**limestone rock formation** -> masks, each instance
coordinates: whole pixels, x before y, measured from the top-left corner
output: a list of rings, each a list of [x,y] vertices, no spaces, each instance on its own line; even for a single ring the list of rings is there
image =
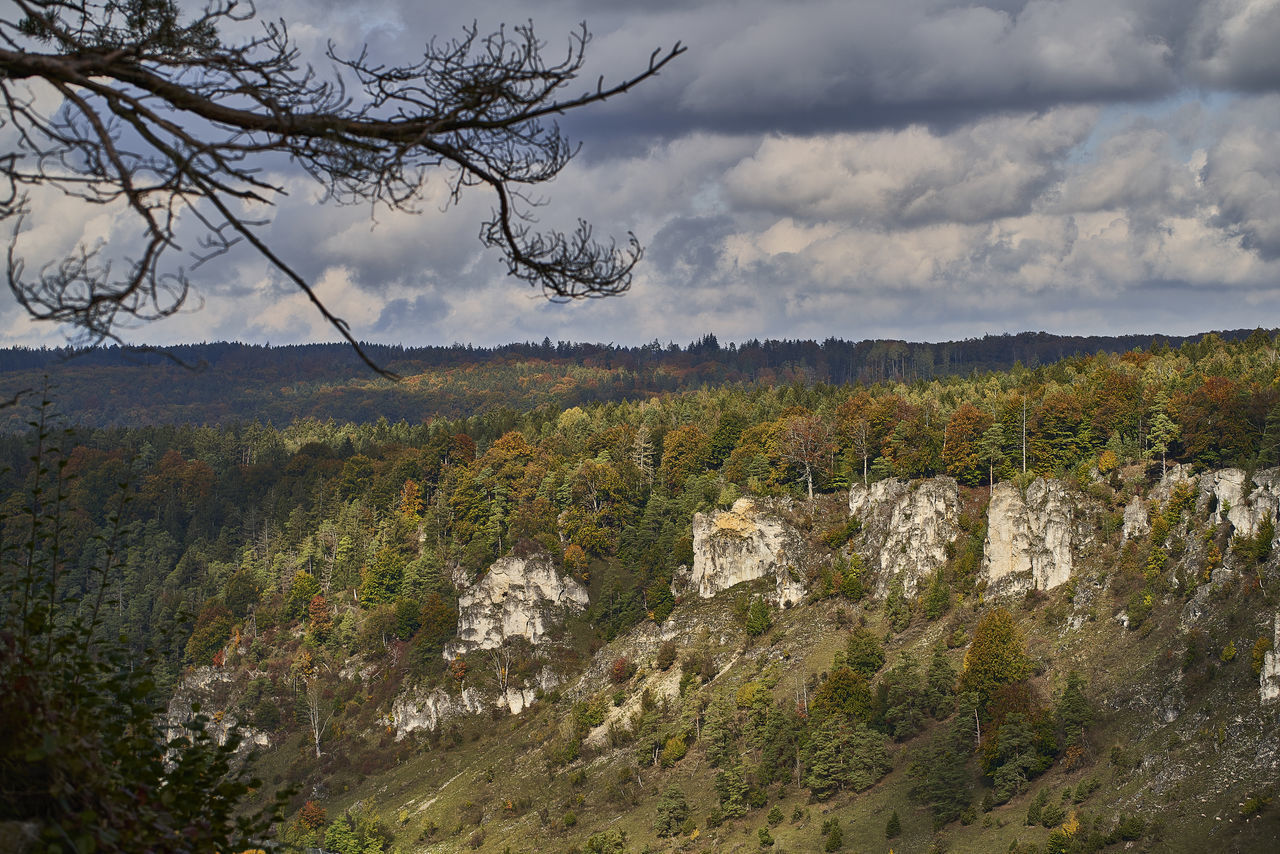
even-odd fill
[[[729,510],[709,514],[695,513],[693,520],[693,563],[690,585],[703,599],[741,583],[767,577],[775,579],[773,601],[781,607],[801,602],[805,591],[799,569],[802,537],[753,498],[739,498]]]
[[[905,595],[913,596],[923,581],[945,562],[947,546],[957,537],[960,502],[957,482],[951,477],[938,477],[913,484],[894,478],[879,481],[868,487],[856,483],[850,490],[849,507],[851,515],[859,517],[863,525],[859,550],[868,561],[868,566],[877,570],[875,589],[876,595],[885,596],[894,578],[901,578]]]
[[[193,717],[192,705],[197,702],[211,718],[206,728],[217,743],[224,744],[232,729],[236,729],[241,737],[241,750],[270,747],[271,743],[269,734],[250,725],[232,704],[238,673],[232,668],[202,666],[191,669],[180,679],[168,703],[163,719],[163,727],[168,740],[184,735],[186,723]],[[265,672],[249,671],[250,678],[266,677]]]
[[[395,731],[395,738],[398,742],[411,732],[419,730],[434,731],[446,720],[470,714],[479,714],[487,708],[478,690],[467,687],[455,697],[441,687],[424,694],[415,689],[406,692],[395,698],[388,718]]]
[[[571,612],[583,610],[590,603],[586,589],[574,579],[558,572],[546,554],[536,554],[526,558],[507,556],[496,561],[482,578],[461,593],[458,600],[459,626],[457,638],[445,647],[444,658],[449,659],[476,649],[492,649],[501,646],[506,638],[523,637],[535,646],[544,640],[549,627],[559,623]]]
[[[1138,539],[1146,535],[1150,530],[1150,520],[1146,505],[1140,496],[1134,495],[1125,508],[1123,516],[1122,538],[1125,540]]]
[[[1265,704],[1271,704],[1280,701],[1280,613],[1276,613],[1274,624],[1274,637],[1272,649],[1265,653],[1263,665],[1260,674],[1260,701]]]
[[[1255,473],[1247,497],[1245,493],[1246,473],[1239,469],[1229,468],[1203,474],[1200,479],[1200,501],[1203,505],[1203,512],[1208,513],[1209,506],[1213,506],[1211,522],[1218,523],[1228,519],[1237,533],[1247,536],[1255,535],[1264,519],[1275,521],[1280,510],[1280,469],[1267,469]]]
[[[988,511],[988,527],[981,573],[987,583],[988,595],[1024,592],[1029,589],[1048,590],[1063,584],[1070,578],[1073,567],[1073,550],[1080,535],[1076,528],[1075,502],[1064,484],[1058,480],[1038,478],[1027,487],[1026,497],[1011,483],[998,483],[993,492]]]

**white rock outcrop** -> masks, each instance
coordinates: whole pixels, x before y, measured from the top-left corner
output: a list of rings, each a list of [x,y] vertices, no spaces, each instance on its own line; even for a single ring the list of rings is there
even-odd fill
[[[1025,592],[1030,589],[1048,590],[1063,584],[1070,578],[1074,566],[1073,550],[1077,536],[1075,528],[1075,502],[1064,484],[1058,480],[1037,478],[1027,488],[1025,497],[1012,483],[1001,483],[995,487],[989,504],[987,533],[981,575],[987,582],[988,595]]]
[[[768,577],[774,580],[773,601],[781,607],[802,601],[805,591],[799,570],[801,537],[785,523],[751,498],[739,498],[728,511],[694,515],[692,528],[694,560],[689,584],[701,598],[707,598],[738,584]]]
[[[1260,674],[1260,699],[1263,704],[1272,704],[1280,701],[1280,613],[1276,613],[1274,620],[1274,635],[1272,649],[1265,653],[1263,664]]]
[[[571,577],[559,574],[548,555],[536,554],[526,558],[507,556],[496,561],[485,575],[459,595],[458,604],[459,619],[457,639],[447,645],[443,654],[446,659],[478,649],[496,649],[508,638],[523,637],[535,646],[543,641],[549,628],[562,622],[569,613],[584,610],[590,601],[585,587]]]
[[[868,561],[868,566],[876,572],[875,591],[878,596],[885,595],[894,579],[901,578],[905,595],[913,597],[922,582],[946,562],[947,547],[957,536],[960,507],[958,483],[951,477],[937,477],[913,484],[894,478],[879,481],[867,487],[857,483],[850,489],[849,502],[850,514],[859,518],[863,526],[859,550]]]
[[[1200,498],[1204,503],[1204,512],[1208,512],[1209,501],[1215,499],[1211,522],[1230,521],[1236,533],[1254,537],[1264,519],[1275,521],[1280,510],[1280,469],[1268,469],[1255,472],[1249,494],[1245,496],[1245,485],[1246,473],[1241,469],[1230,468],[1203,474],[1200,479]]]
[[[1123,515],[1122,540],[1134,539],[1138,539],[1146,535],[1150,530],[1150,520],[1146,505],[1140,496],[1134,495],[1125,507]]]
[[[168,740],[185,734],[185,725],[193,716],[192,703],[201,704],[203,714],[211,716],[206,729],[218,744],[225,744],[232,729],[237,730],[241,740],[241,750],[270,747],[271,743],[269,734],[251,726],[229,706],[238,673],[230,668],[201,666],[190,669],[179,681],[170,699],[164,716],[163,725]],[[250,671],[250,677],[266,676],[260,671]]]
[[[435,731],[444,721],[466,715],[478,714],[486,710],[486,705],[479,691],[468,687],[463,689],[458,696],[452,695],[441,687],[424,694],[415,689],[402,694],[393,701],[389,716],[389,720],[395,731],[395,740],[400,741],[405,735],[418,730]]]

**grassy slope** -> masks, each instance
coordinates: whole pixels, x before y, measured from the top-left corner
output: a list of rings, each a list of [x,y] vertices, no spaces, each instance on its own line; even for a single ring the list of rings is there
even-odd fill
[[[315,768],[298,737],[266,757],[265,776],[310,780],[307,795],[324,800],[332,815],[361,801],[394,828],[402,851],[485,851],[571,852],[597,830],[625,830],[633,851],[760,851],[757,833],[775,802],[786,819],[772,830],[774,852],[822,850],[821,825],[830,817],[840,818],[847,852],[927,851],[941,839],[954,852],[1007,851],[1015,841],[1043,846],[1049,830],[1024,825],[1028,803],[1044,787],[1060,802],[1063,789],[1091,777],[1102,785],[1076,808],[1086,821],[1098,816],[1108,829],[1122,812],[1139,814],[1150,826],[1142,840],[1113,850],[1205,851],[1269,851],[1280,836],[1280,811],[1271,806],[1248,822],[1240,814],[1246,797],[1275,792],[1280,751],[1276,709],[1261,709],[1248,655],[1255,637],[1269,632],[1275,607],[1255,584],[1231,583],[1213,595],[1199,626],[1218,650],[1231,638],[1240,651],[1233,661],[1182,670],[1184,599],[1167,596],[1140,631],[1127,631],[1112,617],[1122,606],[1110,586],[1119,551],[1115,541],[1093,549],[1070,584],[1033,603],[1011,602],[1039,672],[1034,687],[1048,701],[1071,669],[1084,674],[1097,716],[1082,763],[1070,771],[1059,762],[1011,802],[936,832],[929,812],[908,799],[910,754],[930,733],[892,749],[893,771],[869,791],[815,802],[798,786],[770,790],[770,804],[712,830],[705,823],[714,802],[713,774],[696,743],[674,768],[638,767],[632,747],[608,748],[607,738],[568,767],[550,770],[542,748],[564,730],[572,699],[616,690],[603,676],[604,664],[624,654],[641,665],[628,686],[626,708],[646,686],[672,685],[673,676],[655,670],[656,627],[645,624],[597,652],[595,668],[557,702],[539,702],[522,715],[463,720],[452,738],[394,743],[386,732],[369,735],[385,769],[365,775],[349,757],[331,756]],[[826,671],[851,622],[863,616],[877,633],[886,630],[877,603],[813,602],[776,615],[775,625],[763,638],[748,640],[732,617],[732,593],[704,602],[685,602],[672,616],[681,649],[710,649],[722,671],[703,691],[732,692],[749,679],[768,680],[777,699],[792,698],[808,674]],[[889,642],[887,670],[907,651],[926,662],[930,650],[959,625],[970,629],[987,605],[973,598],[936,623],[917,615],[909,628]],[[697,837],[657,840],[652,829],[658,797],[671,781],[683,787],[698,827]],[[904,832],[891,843],[884,838],[885,823],[896,809]],[[975,804],[984,793],[975,771]],[[964,649],[950,653],[958,670]]]

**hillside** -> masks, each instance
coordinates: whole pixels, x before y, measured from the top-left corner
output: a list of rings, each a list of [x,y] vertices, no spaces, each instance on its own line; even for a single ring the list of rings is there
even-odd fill
[[[365,345],[377,364],[405,378],[397,383],[376,376],[344,345],[261,346],[225,343],[174,346],[162,352],[129,351],[114,347],[93,350],[0,348],[0,388],[5,399],[24,389],[38,390],[50,378],[63,413],[88,427],[257,422],[283,426],[302,418],[360,423],[383,419],[414,425],[436,419],[466,419],[497,412],[513,413],[545,406],[558,409],[597,402],[618,401],[725,384],[764,387],[787,384],[909,382],[1051,364],[1068,358],[1160,346],[1180,346],[1204,336],[1069,336],[1025,333],[930,344],[899,341],[751,341],[721,346],[712,334],[685,346],[655,342],[639,347],[574,343],[515,344],[489,349],[460,346],[411,348]],[[19,414],[10,411],[0,424],[19,431],[27,426]],[[1222,340],[1244,340],[1251,329],[1216,333]]]
[[[928,588],[958,573],[969,557],[954,548],[923,576],[920,597],[902,601],[899,584],[931,556],[919,542],[898,555],[888,597],[863,594],[829,575],[841,556],[882,555],[885,541],[946,518],[906,494],[865,511],[894,519],[889,528],[866,527],[836,552],[809,536],[792,541],[797,566],[770,565],[769,548],[753,554],[756,522],[818,531],[849,518],[846,502],[784,503],[746,517],[723,512],[698,523],[710,528],[695,546],[693,573],[730,586],[704,599],[690,588],[664,623],[643,622],[586,658],[575,656],[574,627],[529,645],[516,633],[461,658],[472,666],[427,697],[385,660],[361,671],[349,664],[333,686],[336,695],[375,705],[377,713],[314,759],[305,731],[271,743],[264,767],[304,782],[304,793],[334,815],[376,816],[402,851],[697,851],[822,851],[839,821],[844,851],[949,851],[1061,850],[1264,851],[1280,832],[1280,818],[1270,806],[1280,761],[1276,702],[1261,701],[1257,664],[1267,664],[1263,682],[1278,676],[1274,653],[1258,654],[1277,623],[1277,559],[1246,546],[1276,515],[1278,472],[1259,474],[1257,492],[1228,511],[1223,495],[1239,495],[1240,472],[1217,472],[1188,483],[1180,469],[1145,493],[1117,476],[1019,514],[992,509],[973,595],[942,599]],[[1072,530],[1056,555],[1032,541],[1012,559],[1071,563],[1070,572],[1046,590],[1045,576],[1029,570],[1010,586],[1001,573],[997,527],[1013,525],[1029,532],[1065,512]],[[1011,619],[1014,655],[1026,653],[1027,671],[1008,669],[986,701],[951,690],[974,673],[973,647],[999,615]],[[245,640],[215,677],[203,670],[195,681],[230,680],[202,697],[233,713],[263,671],[244,669],[254,642]],[[776,600],[775,570],[804,578],[803,600],[753,625],[750,603]],[[845,751],[882,757],[827,767],[816,745],[825,732],[847,727]],[[511,703],[493,663],[507,661],[512,685],[529,689],[527,709]],[[987,510],[981,490],[956,496],[956,509]],[[1174,555],[1154,582],[1146,568],[1161,549]],[[729,571],[755,565],[763,577],[734,583]],[[1128,538],[1112,520],[1127,505],[1132,529]],[[1210,545],[1235,537],[1213,569]],[[956,487],[944,480],[912,485],[915,492]],[[1232,525],[1257,510],[1260,531]],[[689,808],[667,823],[676,791]],[[896,813],[901,835],[886,840],[885,827]],[[1158,534],[1141,533],[1141,515],[1149,514]],[[870,570],[861,577],[870,589],[886,579]],[[976,752],[975,705],[985,734]],[[1132,593],[1156,587],[1148,607]]]
[[[49,594],[71,612],[92,607],[103,637],[126,637],[121,661],[147,670],[173,735],[197,701],[217,736],[236,730],[255,748],[256,806],[278,791],[291,791],[279,838],[332,851],[927,851],[1264,850],[1280,831],[1276,807],[1280,551],[1274,547],[1280,495],[1280,362],[1276,340],[1258,332],[1236,342],[1219,338],[913,383],[710,386],[638,400],[499,411],[453,421],[191,425],[56,429],[60,400],[21,415],[46,424],[38,436],[0,436],[5,584],[32,565],[47,566]],[[39,770],[13,729],[5,731],[4,772]],[[23,537],[49,543],[49,560],[32,564]],[[17,626],[18,595],[6,601],[6,626]]]

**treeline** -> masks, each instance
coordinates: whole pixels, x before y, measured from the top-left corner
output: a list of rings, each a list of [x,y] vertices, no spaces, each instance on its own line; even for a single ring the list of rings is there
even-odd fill
[[[412,644],[424,669],[437,671],[457,587],[512,550],[542,550],[591,586],[589,625],[605,639],[645,618],[663,619],[674,606],[669,586],[675,568],[691,562],[691,514],[730,503],[742,494],[797,496],[845,490],[854,482],[948,474],[969,486],[1039,474],[1087,478],[1138,462],[1155,469],[1175,462],[1253,468],[1280,463],[1280,392],[1276,340],[1260,332],[1235,343],[1212,336],[1174,348],[1075,357],[1040,367],[907,384],[723,386],[647,399],[525,411],[499,407],[465,419],[355,423],[301,419],[279,428],[252,422],[219,427],[182,425],[102,429],[74,428],[59,442],[67,484],[63,555],[69,592],[93,593],[89,568],[102,562],[118,484],[127,483],[134,525],[107,600],[113,628],[164,653],[171,677],[185,662],[204,662],[251,613],[258,630],[308,620],[315,595],[335,618],[332,646],[377,651],[396,641]],[[31,467],[28,441],[13,435],[0,440],[0,488],[6,517],[19,516]],[[345,624],[333,602],[359,607]]]
[[[371,358],[406,379],[398,384],[375,377],[345,345],[325,344],[269,347],[225,342],[174,346],[163,352],[140,352],[111,348],[89,350],[9,348],[0,351],[0,378],[6,398],[20,390],[41,388],[46,375],[53,377],[63,409],[85,426],[121,426],[160,423],[224,424],[254,419],[281,426],[299,418],[333,418],[361,422],[383,417],[417,423],[438,417],[459,418],[504,405],[524,410],[544,406],[561,408],[720,385],[836,384],[922,381],[1044,365],[1077,356],[1183,344],[1200,338],[1153,336],[1086,337],[1027,333],[939,343],[913,343],[889,340],[851,342],[833,338],[823,341],[757,340],[721,345],[712,334],[684,346],[656,341],[638,347],[549,341],[480,348],[459,345],[417,348],[367,344]],[[2,423],[12,430],[26,426],[12,411]],[[1243,340],[1249,330],[1218,333],[1221,340]]]

